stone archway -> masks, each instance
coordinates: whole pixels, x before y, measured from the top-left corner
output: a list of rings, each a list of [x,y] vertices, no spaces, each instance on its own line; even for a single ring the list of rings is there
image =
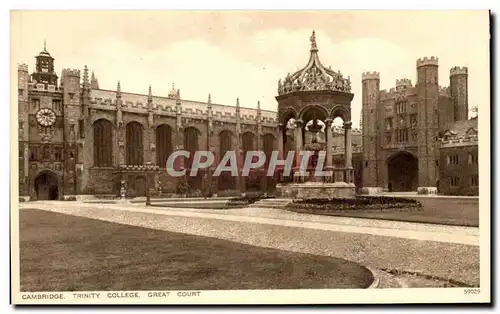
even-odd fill
[[[388,176],[388,188],[390,192],[401,192],[416,191],[418,187],[418,158],[412,154],[408,152],[403,151],[395,154],[390,157],[387,162]]]
[[[60,199],[60,194],[61,194],[58,177],[56,174],[50,171],[43,171],[36,176],[34,180],[34,186],[33,184],[35,195],[36,200],[56,200]]]

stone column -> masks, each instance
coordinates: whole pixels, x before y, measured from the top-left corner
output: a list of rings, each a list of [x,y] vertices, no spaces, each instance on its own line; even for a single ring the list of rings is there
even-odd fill
[[[210,149],[214,157],[214,161],[213,163],[210,167],[210,182],[209,180],[210,186],[210,190],[212,194],[212,197],[217,197],[218,189],[218,177],[213,175],[215,171],[217,164],[218,166],[219,160],[218,156],[216,153],[215,148],[211,146]]]
[[[278,144],[278,157],[280,160],[284,159],[285,155],[284,154],[284,140],[285,132],[284,133],[285,127],[281,122],[278,126],[278,140],[277,138]],[[283,167],[277,167],[276,172],[277,172],[277,176],[275,176],[276,179],[278,183],[284,182],[283,181],[282,171]]]
[[[349,183],[353,183],[352,158],[352,138],[351,133],[352,129],[352,121],[344,122],[345,147],[345,151],[344,155],[346,172],[345,173],[345,182]]]
[[[118,122],[118,128],[117,126],[118,132],[118,140],[119,138],[118,147],[118,163],[119,165],[127,163],[126,162],[126,154],[125,147],[126,135],[125,126],[123,122]]]
[[[295,121],[295,127],[296,147],[295,154],[296,168],[296,172],[300,171],[301,158],[300,153],[303,149],[302,137],[302,133],[303,121],[299,119]],[[302,182],[303,178],[297,175],[298,176],[294,176],[294,181],[297,182]]]
[[[237,153],[238,177],[239,179],[239,190],[242,196],[246,196],[246,181],[247,177],[244,177],[243,174],[244,154],[244,152],[241,146],[241,144],[238,148]],[[238,142],[242,143],[242,140]]]
[[[326,146],[326,170],[329,171],[333,171],[332,154],[333,139],[332,132],[331,128],[333,120],[331,119],[326,119],[325,122],[325,126]],[[332,178],[325,178],[327,183],[328,182],[332,181]]]
[[[232,147],[233,147],[236,157],[236,161],[237,175],[235,178],[235,190],[241,193],[243,193],[242,186],[242,181],[240,165],[240,158],[241,154],[240,145],[240,136],[238,131],[236,135],[236,136],[233,137]],[[222,160],[223,156],[221,156]]]

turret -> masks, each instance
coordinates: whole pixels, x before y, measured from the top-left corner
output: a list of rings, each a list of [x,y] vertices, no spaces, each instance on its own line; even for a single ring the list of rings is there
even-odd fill
[[[63,94],[64,100],[65,105],[77,104],[80,92],[80,70],[74,69],[69,69],[67,68],[62,70],[62,76],[61,81],[64,92]]]
[[[46,45],[44,41],[44,50],[39,53],[36,57],[36,61],[35,72],[31,75],[36,84],[43,84],[45,89],[49,90],[49,85],[53,87],[54,90],[57,86],[57,81],[58,77],[54,69],[54,59],[46,49]]]
[[[261,122],[261,118],[262,114],[261,110],[260,101],[258,101],[257,104],[257,121],[260,122]]]
[[[92,70],[91,77],[91,82],[90,80],[91,89],[99,89],[99,85],[98,80],[93,71]]]
[[[241,131],[240,114],[240,107],[239,98],[237,98],[236,101],[236,120],[237,118],[236,127],[236,132],[238,136],[240,135]]]
[[[454,121],[463,121],[468,119],[468,67],[459,67],[457,66],[450,69],[450,90],[451,96],[453,100],[454,106]]]
[[[27,195],[29,190],[27,184],[29,176],[29,113],[28,92],[29,76],[28,67],[25,63],[18,65],[18,132],[19,154],[20,157],[18,166],[19,172],[19,191],[20,195]]]
[[[21,102],[27,102],[28,100],[28,88],[29,78],[28,65],[26,64],[22,64],[18,65],[18,101]]]
[[[401,78],[403,79],[397,79],[396,82],[396,89],[407,89],[411,87],[412,87],[412,85],[411,80],[406,78]]]
[[[151,85],[149,85],[148,92],[148,96],[147,100],[148,104],[148,110],[151,106],[151,110],[152,108],[153,98]]]
[[[83,83],[82,104],[84,117],[87,118],[90,104],[91,92],[91,85],[89,81],[88,73],[88,69],[86,65],[84,66]],[[84,121],[83,122],[82,120],[81,125],[83,125]]]
[[[379,122],[378,115],[378,110],[380,87],[380,74],[377,72],[364,72],[362,75],[362,117],[361,117],[363,125],[362,135],[363,155],[363,185],[366,187],[376,187],[378,183],[377,158],[379,146],[377,144],[379,139],[377,126]]]
[[[417,70],[417,81],[416,88],[418,100],[417,110],[418,114],[417,133],[417,138],[419,170],[419,187],[437,187],[438,169],[436,165],[439,158],[439,149],[437,140],[439,133],[439,114],[438,107],[440,91],[438,73],[438,57],[426,57],[417,60],[416,64]]]
[[[122,96],[121,91],[121,85],[119,80],[117,83],[116,97],[117,99],[121,99]]]
[[[154,124],[153,105],[153,98],[151,85],[149,85],[148,92],[147,104],[148,112],[148,123],[151,129],[152,129]]]
[[[209,92],[208,96],[207,107],[207,115],[208,127],[209,137],[212,136],[213,130],[213,123],[212,118],[213,120],[212,114],[213,116],[212,107],[211,95]],[[210,144],[208,148],[210,149]]]

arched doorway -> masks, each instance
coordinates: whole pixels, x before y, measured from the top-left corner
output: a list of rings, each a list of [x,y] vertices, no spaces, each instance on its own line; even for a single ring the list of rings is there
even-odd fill
[[[394,192],[399,192],[416,191],[418,187],[418,159],[412,154],[408,152],[401,152],[392,156],[388,161],[388,179],[389,177],[388,185],[389,191]]]
[[[146,182],[146,178],[142,176],[139,176],[135,178],[134,187],[134,189],[136,197],[141,197],[146,195],[146,190],[147,186]]]
[[[59,186],[58,182],[57,175],[51,172],[47,171],[41,173],[35,178],[34,183],[35,194],[37,200],[59,200]]]

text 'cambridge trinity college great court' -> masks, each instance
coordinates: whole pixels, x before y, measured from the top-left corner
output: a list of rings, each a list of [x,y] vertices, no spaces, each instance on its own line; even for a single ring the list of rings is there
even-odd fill
[[[125,184],[128,196],[145,196],[147,186],[162,193],[175,193],[181,178],[169,176],[165,168],[167,159],[174,150],[184,149],[191,152],[191,157],[180,161],[185,169],[191,169],[193,153],[201,150],[212,151],[219,161],[227,151],[237,151],[240,157],[253,150],[263,151],[269,157],[274,150],[285,156],[290,151],[326,151],[326,167],[334,170],[335,177],[326,180],[352,182],[358,191],[371,194],[386,191],[417,191],[423,194],[478,195],[478,145],[477,118],[468,119],[468,73],[466,67],[452,67],[449,72],[450,85],[442,88],[438,82],[438,57],[423,58],[416,60],[417,80],[414,86],[409,79],[401,78],[391,90],[380,90],[380,74],[376,71],[362,73],[362,125],[360,129],[351,128],[351,81],[320,62],[314,31],[311,37],[310,59],[304,68],[278,81],[278,112],[242,107],[237,98],[234,105],[212,104],[209,94],[206,102],[182,100],[180,90],[173,87],[166,97],[155,96],[150,86],[147,95],[122,92],[119,81],[116,90],[101,89],[96,75],[85,67],[83,71],[64,68],[59,79],[54,69],[54,59],[45,48],[36,57],[36,66],[31,74],[27,64],[18,65],[19,151],[19,196],[31,199],[63,199],[69,196],[93,194],[119,195],[121,187]],[[284,186],[299,179],[277,174],[268,178],[264,169],[252,169],[249,176],[213,175],[215,165],[199,171],[196,177],[185,176],[192,194],[208,185],[212,194],[233,195],[251,191],[274,192],[277,186]],[[343,119],[343,127],[333,126],[332,121],[336,118]],[[315,167],[315,154],[310,160],[310,167]]]

